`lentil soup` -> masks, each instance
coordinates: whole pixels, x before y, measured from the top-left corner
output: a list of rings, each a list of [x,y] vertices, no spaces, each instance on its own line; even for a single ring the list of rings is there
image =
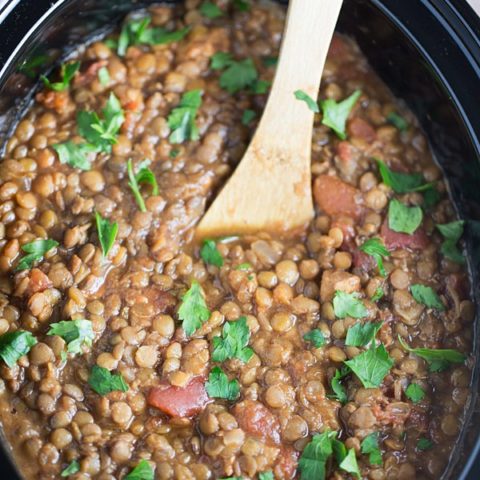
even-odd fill
[[[275,69],[285,17],[285,8],[267,2],[187,0],[183,6],[158,5],[129,17],[116,33],[87,47],[43,82],[35,101],[10,138],[0,168],[0,420],[24,479],[116,480],[222,479],[439,479],[461,428],[470,385],[473,311],[461,242],[464,222],[457,220],[440,171],[435,164],[416,119],[374,74],[353,40],[336,35],[327,60],[318,101],[296,91],[298,100],[317,112],[312,142],[312,170],[316,215],[303,236],[292,238],[280,232],[194,241],[194,230],[207,205],[242,156],[263,110]]]

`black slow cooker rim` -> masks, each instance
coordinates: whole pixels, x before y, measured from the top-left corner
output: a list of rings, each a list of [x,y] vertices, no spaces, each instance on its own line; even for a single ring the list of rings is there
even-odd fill
[[[0,27],[2,34],[2,43],[0,47],[0,93],[7,78],[19,64],[26,52],[28,39],[39,30],[46,19],[66,5],[71,0],[7,0],[6,4],[0,6]],[[440,43],[437,50],[432,44],[425,50],[422,39],[416,34],[421,30],[421,18],[411,14],[405,3],[397,0],[364,0],[373,4],[404,34],[423,56],[426,61],[433,67],[435,75],[439,77],[447,90],[463,121],[478,158],[480,158],[480,113],[474,111],[474,104],[465,109],[465,92],[452,86],[443,73],[446,64],[438,61],[443,56]],[[468,3],[464,0],[419,0],[417,6],[422,5],[454,40],[461,53],[468,62],[469,71],[462,72],[462,75],[468,75],[480,83],[480,19]],[[458,480],[472,480],[480,478],[480,435],[474,444],[469,457],[465,462]]]

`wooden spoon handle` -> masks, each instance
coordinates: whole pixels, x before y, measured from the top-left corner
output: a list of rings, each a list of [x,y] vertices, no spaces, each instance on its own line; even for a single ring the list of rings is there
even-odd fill
[[[313,114],[305,103],[295,98],[294,94],[295,90],[302,90],[313,98],[317,98],[322,72],[335,27],[342,4],[342,0],[290,0],[287,23],[276,73],[270,96],[255,137],[260,137],[262,146],[271,143],[278,146],[281,142],[288,141],[290,150],[305,147],[305,136],[311,138],[313,123]]]

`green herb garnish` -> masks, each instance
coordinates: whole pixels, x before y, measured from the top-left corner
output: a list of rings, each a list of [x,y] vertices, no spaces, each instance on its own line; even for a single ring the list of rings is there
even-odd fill
[[[396,112],[393,111],[388,114],[387,119],[388,122],[393,125],[399,130],[403,132],[407,130],[408,128],[408,124],[406,120]]]
[[[389,204],[388,217],[388,224],[390,229],[396,232],[402,233],[413,234],[421,224],[423,219],[423,213],[421,208],[417,206],[409,207],[405,205],[396,199],[392,199]]]
[[[419,284],[413,284],[410,288],[412,295],[416,302],[424,305],[429,308],[433,308],[441,311],[445,310],[445,306],[436,292],[431,287]]]
[[[78,112],[77,117],[77,121],[79,133],[92,145],[96,147],[96,151],[101,151],[106,153],[110,153],[112,144],[117,143],[117,135],[125,119],[124,112],[118,99],[113,93],[111,93],[104,109],[102,109],[103,119],[101,119],[96,112],[82,111]]]
[[[372,342],[372,346],[367,350],[358,355],[352,359],[344,362],[355,374],[360,380],[365,388],[376,388],[380,386],[383,380],[390,370],[394,363],[393,359],[390,357],[383,344],[380,344],[377,348]]]
[[[206,2],[203,2],[199,9],[200,13],[205,17],[212,19],[217,18],[223,16],[223,11],[215,4],[209,1],[204,1]]]
[[[365,306],[359,298],[359,293],[355,292],[349,293],[341,291],[336,291],[333,300],[333,305],[335,316],[342,319],[348,316],[355,318],[362,318],[367,316],[367,310]]]
[[[13,332],[8,332],[0,336],[0,356],[8,367],[12,368],[22,356],[26,355],[37,342],[36,338],[28,331],[18,330]]]
[[[419,173],[414,173],[410,174],[392,171],[384,162],[378,159],[375,159],[378,165],[379,170],[383,183],[391,188],[396,193],[402,194],[412,192],[424,190],[433,185],[431,184],[425,183],[423,176]]]
[[[233,0],[233,6],[238,10],[244,12],[248,11],[250,9],[250,5],[249,1],[245,0]]]
[[[224,70],[220,77],[219,81],[221,88],[232,94],[244,89],[248,88],[252,89],[254,93],[264,93],[268,85],[264,83],[258,84],[258,73],[254,64],[253,60],[249,58],[239,61],[234,60],[229,52],[218,52],[212,56],[211,63],[212,70]]]
[[[234,268],[234,270],[247,271],[250,269],[252,269],[252,265],[250,263],[246,262],[245,262],[238,265]]]
[[[94,364],[88,379],[88,383],[95,392],[102,396],[114,391],[119,391],[126,392],[130,389],[121,374],[113,374],[107,369]]]
[[[197,89],[184,93],[181,99],[180,104],[171,111],[168,117],[168,124],[172,132],[169,137],[169,141],[174,144],[179,144],[189,140],[196,141],[199,137],[199,131],[195,122],[195,118],[197,114],[202,102],[201,98],[202,94],[201,90]]]
[[[275,67],[278,63],[278,57],[276,56],[264,56],[262,60],[263,65],[268,68],[269,67]]]
[[[250,338],[250,331],[248,326],[246,317],[242,316],[237,321],[228,321],[223,325],[222,335],[213,337],[213,345],[212,360],[216,362],[222,362],[228,359],[237,358],[244,362],[248,362],[254,353],[252,349],[247,346]]]
[[[440,372],[448,369],[451,364],[460,364],[464,363],[467,357],[463,354],[453,349],[440,349],[418,348],[412,348],[406,344],[404,340],[399,335],[398,337],[399,341],[404,349],[418,356],[423,359],[429,364],[431,372]]]
[[[139,208],[142,212],[146,212],[147,210],[144,200],[140,191],[140,184],[145,183],[151,185],[152,189],[152,195],[158,195],[158,185],[154,174],[145,164],[141,165],[139,170],[137,174],[134,173],[132,160],[130,158],[127,163],[127,172],[129,180],[128,184],[132,191],[134,195],[137,204]]]
[[[61,477],[67,477],[76,473],[80,471],[80,466],[77,460],[73,460],[61,473]]]
[[[384,245],[380,239],[376,238],[371,238],[363,243],[360,247],[360,250],[374,258],[377,264],[379,272],[382,276],[386,275],[385,269],[383,263],[383,259],[390,256],[390,252]]]
[[[441,248],[441,251],[445,257],[457,263],[461,264],[465,263],[465,259],[461,251],[457,245],[463,234],[465,221],[460,220],[459,221],[455,221],[445,224],[437,224],[436,227],[440,232],[444,238]]]
[[[373,296],[371,297],[371,301],[376,303],[377,302],[382,298],[383,298],[384,294],[382,287],[378,287],[375,292]]]
[[[51,82],[47,77],[43,75],[40,77],[46,87],[57,92],[66,90],[68,88],[71,81],[79,69],[80,67],[80,62],[76,62],[68,63],[62,65],[60,70],[61,80],[60,82]]]
[[[124,56],[129,46],[142,44],[153,45],[167,44],[180,41],[187,35],[190,30],[190,27],[186,27],[175,31],[168,31],[161,27],[156,27],[148,28],[151,22],[151,17],[146,17],[141,19],[133,20],[124,24],[119,37],[117,47],[117,52],[119,56]]]
[[[53,149],[58,153],[59,161],[63,164],[67,164],[75,168],[86,171],[91,169],[91,165],[90,161],[87,157],[88,154],[97,152],[97,148],[96,146],[86,143],[75,144],[70,140],[66,142],[52,145]]]
[[[422,451],[428,450],[433,447],[433,442],[430,440],[426,438],[420,438],[417,443],[417,449],[418,449]]]
[[[361,444],[361,452],[364,454],[369,455],[369,463],[372,465],[382,465],[382,456],[381,451],[379,445],[379,432],[374,432],[365,437]]]
[[[124,477],[124,480],[154,480],[154,472],[150,464],[146,459],[142,459],[137,465],[129,474]]]
[[[338,103],[332,99],[321,100],[320,103],[323,113],[322,123],[333,130],[341,140],[346,140],[346,123],[351,111],[357,102],[361,95],[361,91],[357,90],[349,97]]]
[[[227,376],[220,367],[214,367],[210,372],[208,380],[205,385],[206,393],[212,398],[222,398],[230,401],[234,401],[240,396],[240,385],[237,379],[229,380]]]
[[[200,255],[206,264],[213,265],[219,267],[223,266],[224,262],[223,258],[221,254],[216,245],[215,241],[211,239],[205,239],[202,246],[200,251]]]
[[[425,392],[421,386],[415,383],[411,383],[407,388],[405,391],[407,398],[411,400],[415,404],[420,402],[425,396]]]
[[[301,473],[300,480],[325,480],[327,471],[327,463],[333,452],[332,442],[336,437],[336,432],[327,430],[320,434],[315,434],[310,442],[305,446],[299,461],[298,466]]]
[[[98,72],[98,77],[99,81],[102,86],[106,86],[109,84],[110,80],[110,75],[108,70],[107,67],[103,66],[105,67],[101,67]]]
[[[259,473],[259,480],[275,480],[274,476],[272,471],[267,471],[269,472],[263,472]]]
[[[383,325],[383,322],[374,323],[372,322],[368,322],[364,324],[358,323],[348,329],[346,338],[345,345],[348,346],[362,347],[367,345],[375,339],[377,333]]]
[[[44,255],[54,248],[60,244],[57,241],[49,239],[39,239],[26,244],[21,246],[21,250],[28,254],[21,258],[16,267],[14,271],[21,271],[32,268],[32,267],[35,262],[43,260]]]
[[[310,342],[315,348],[319,348],[326,344],[326,341],[324,336],[320,329],[314,329],[304,335],[303,338],[306,342]]]
[[[333,398],[343,404],[347,403],[348,398],[346,388],[341,384],[341,380],[343,380],[351,372],[349,368],[344,366],[340,369],[336,369],[335,373],[331,381],[331,387],[334,393],[335,394],[329,395],[329,398]]]
[[[118,222],[111,222],[107,219],[102,218],[102,216],[97,212],[95,212],[96,224],[98,237],[101,245],[103,256],[106,257],[114,244],[118,231]]]
[[[252,120],[255,119],[256,115],[256,112],[252,110],[248,109],[244,111],[242,115],[242,121],[241,119],[242,124],[246,126],[251,123]]]
[[[339,462],[339,468],[351,474],[359,480],[361,476],[356,457],[355,451],[352,447],[345,456],[341,462]]]
[[[308,94],[301,90],[296,90],[294,93],[296,99],[300,100],[305,102],[308,107],[312,112],[319,113],[319,107],[316,101],[308,95]]]
[[[85,346],[90,347],[95,336],[92,327],[92,322],[85,319],[76,319],[78,320],[63,321],[51,324],[49,329],[46,335],[57,335],[64,339],[67,345],[67,352],[74,354],[82,353],[82,347]]]
[[[200,286],[197,281],[193,281],[189,290],[183,295],[181,304],[178,311],[179,318],[182,322],[182,326],[187,336],[190,336],[206,322],[210,317],[210,312],[207,306]]]

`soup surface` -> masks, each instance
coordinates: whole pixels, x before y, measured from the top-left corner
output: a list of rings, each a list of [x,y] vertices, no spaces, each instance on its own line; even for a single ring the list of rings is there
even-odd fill
[[[0,169],[0,419],[16,459],[25,479],[115,480],[190,479],[439,479],[460,430],[469,391],[473,310],[460,242],[463,223],[456,220],[443,180],[416,120],[377,78],[354,42],[338,35],[333,41],[317,102],[297,92],[298,101],[317,111],[312,142],[312,168],[316,216],[301,238],[265,234],[193,242],[196,223],[245,150],[266,101],[281,40],[285,9],[269,3],[251,5],[243,0],[213,3],[188,0],[185,7],[155,6],[128,19],[117,33],[90,46],[45,81],[34,103],[9,140]]]

